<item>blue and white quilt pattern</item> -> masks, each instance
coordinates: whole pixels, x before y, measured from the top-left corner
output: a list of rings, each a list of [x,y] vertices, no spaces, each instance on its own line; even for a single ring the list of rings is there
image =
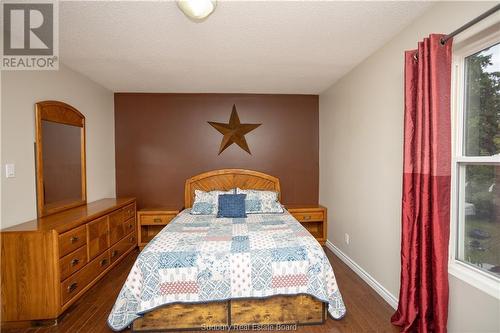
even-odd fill
[[[217,301],[240,298],[261,298],[276,295],[286,295],[307,294],[328,303],[328,311],[333,318],[340,319],[345,315],[346,310],[331,266],[321,246],[290,214],[260,214],[250,215],[246,218],[217,218],[213,216],[189,214],[189,210],[185,210],[159,233],[144,249],[139,255],[116,301],[108,319],[109,326],[116,331],[122,330],[143,314],[163,305],[175,303],[195,303]]]

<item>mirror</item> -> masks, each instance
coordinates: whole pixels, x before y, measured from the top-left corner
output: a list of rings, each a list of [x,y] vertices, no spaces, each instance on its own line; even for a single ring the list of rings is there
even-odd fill
[[[36,163],[38,216],[41,217],[77,206],[86,204],[85,146],[85,118],[79,111],[67,104],[55,101],[44,101],[36,104]]]

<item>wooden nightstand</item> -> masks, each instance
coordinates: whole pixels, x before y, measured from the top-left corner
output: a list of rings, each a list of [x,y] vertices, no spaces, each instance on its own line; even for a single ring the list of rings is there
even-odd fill
[[[320,205],[286,205],[286,209],[314,236],[321,245],[325,245],[327,237],[327,208]]]
[[[138,246],[140,247],[141,251],[147,243],[155,236],[178,214],[179,214],[179,210],[170,208],[147,208],[139,210],[137,213],[138,239]]]

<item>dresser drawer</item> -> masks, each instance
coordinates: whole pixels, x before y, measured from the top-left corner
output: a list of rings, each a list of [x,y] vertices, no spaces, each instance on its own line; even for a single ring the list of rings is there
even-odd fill
[[[86,244],[87,243],[86,238],[86,225],[81,225],[83,226],[78,227],[60,235],[58,240],[59,246],[59,256],[62,257],[69,253]]]
[[[112,263],[122,256],[126,251],[133,247],[137,246],[137,240],[135,231],[134,231],[121,240],[110,249],[110,253],[111,263]]]
[[[91,222],[87,224],[88,248],[89,260],[91,260],[97,256],[105,251],[109,247],[108,240],[109,231],[108,222],[108,215]]]
[[[63,280],[70,276],[72,274],[81,269],[87,262],[87,250],[86,246],[83,246],[78,249],[60,259],[59,263],[60,265],[60,275],[61,275],[60,279]]]
[[[123,208],[123,217],[126,221],[127,220],[136,216],[135,204],[131,204]]]
[[[151,215],[147,214],[144,214],[140,215],[140,224],[143,225],[165,225],[169,223],[176,215],[174,214]]]
[[[322,221],[324,220],[324,216],[323,211],[312,211],[310,212],[291,212],[291,213],[299,222],[318,221]]]
[[[131,232],[136,230],[136,222],[135,217],[124,222],[122,226],[125,235]]]
[[[82,290],[110,265],[109,251],[107,251],[89,263],[80,270],[65,280],[61,284],[61,290],[62,304],[66,303],[79,293]]]

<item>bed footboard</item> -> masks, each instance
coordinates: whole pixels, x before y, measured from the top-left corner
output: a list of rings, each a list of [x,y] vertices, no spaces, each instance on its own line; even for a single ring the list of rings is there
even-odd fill
[[[133,332],[148,332],[178,330],[204,330],[218,328],[227,330],[228,325],[234,329],[251,329],[256,326],[300,325],[323,324],[326,318],[326,304],[308,295],[297,295],[295,296],[275,296],[263,299],[249,299],[201,304],[179,304],[167,305],[154,310],[135,320],[133,326]]]

